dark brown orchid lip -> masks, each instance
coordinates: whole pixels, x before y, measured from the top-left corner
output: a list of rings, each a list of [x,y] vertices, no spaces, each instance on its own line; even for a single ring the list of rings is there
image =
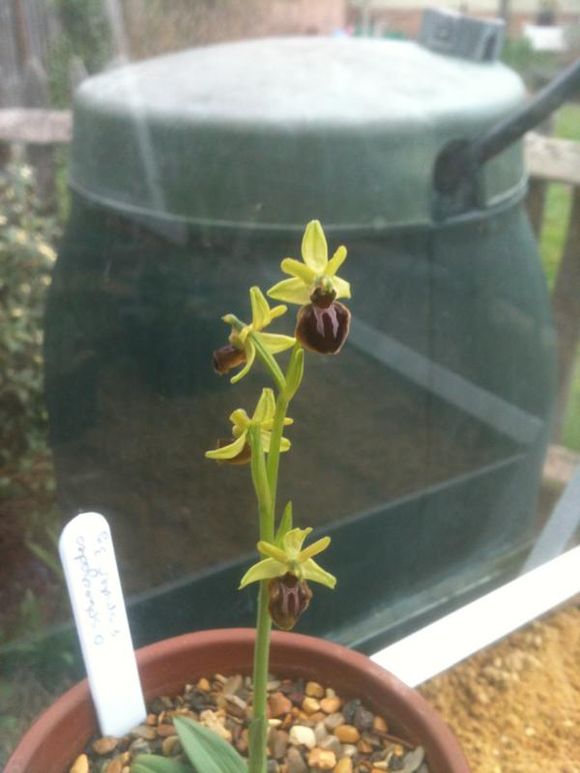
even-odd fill
[[[277,626],[283,630],[291,630],[303,613],[308,607],[313,595],[306,581],[301,581],[290,572],[270,580],[268,584],[269,610],[272,619]]]
[[[246,442],[240,452],[234,457],[230,459],[223,459],[217,460],[223,463],[235,465],[241,465],[249,463],[251,459],[251,446]],[[219,439],[217,442],[217,449],[222,448],[229,445],[233,442],[232,437],[227,439]]]
[[[312,303],[302,307],[298,313],[296,332],[296,337],[307,350],[322,354],[336,354],[340,352],[348,336],[350,325],[351,314],[347,307],[335,300],[325,307]]]
[[[228,372],[232,369],[244,364],[246,361],[246,356],[244,351],[231,344],[226,344],[213,352],[212,362],[215,372],[222,375]]]

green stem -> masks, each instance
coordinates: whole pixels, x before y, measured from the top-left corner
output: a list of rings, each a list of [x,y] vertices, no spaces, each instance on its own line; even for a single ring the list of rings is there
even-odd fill
[[[260,428],[256,426],[251,426],[248,437],[251,449],[251,468],[252,480],[258,504],[259,516],[259,535],[261,540],[272,541],[274,536],[274,522],[271,490],[268,479],[265,459],[261,441]]]
[[[266,773],[267,761],[267,689],[271,624],[271,619],[268,608],[268,581],[261,581],[258,598],[258,609],[256,639],[254,653],[253,676],[253,720],[250,729],[250,742],[249,773]]]
[[[253,680],[254,693],[253,700],[253,718],[250,728],[249,761],[249,773],[266,773],[267,759],[266,743],[267,739],[267,690],[271,620],[268,608],[268,581],[261,581],[258,598],[258,609],[254,655]],[[252,456],[251,460],[252,478],[257,498],[260,517],[260,539],[273,542],[274,534],[274,523],[271,490],[269,486],[259,427],[252,427],[248,433]]]
[[[271,519],[275,526],[276,501],[278,476],[280,453],[280,448],[286,414],[289,402],[282,390],[278,396],[276,403],[276,407],[271,434],[270,447],[267,464],[267,472],[271,503]]]
[[[255,347],[257,354],[270,373],[280,393],[284,391],[286,387],[286,379],[280,367],[275,359],[262,344],[257,336],[251,333],[250,332],[251,339]]]

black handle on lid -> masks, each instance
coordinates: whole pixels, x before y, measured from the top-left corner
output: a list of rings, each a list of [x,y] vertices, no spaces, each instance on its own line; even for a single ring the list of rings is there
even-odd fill
[[[497,155],[515,141],[519,139],[528,131],[537,126],[576,92],[580,92],[580,58],[557,76],[526,105],[519,111],[497,125],[471,144],[470,153],[473,161],[478,166]]]
[[[537,126],[572,95],[580,90],[580,58],[557,76],[531,100],[519,110],[474,140],[454,142],[445,148],[438,157],[434,171],[434,185],[437,192],[448,199],[443,209],[462,209],[473,204],[475,181],[477,173],[483,164],[506,149],[531,129]]]

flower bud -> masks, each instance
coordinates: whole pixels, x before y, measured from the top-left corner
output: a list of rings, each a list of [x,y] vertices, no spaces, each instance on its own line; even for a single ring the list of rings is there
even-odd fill
[[[231,344],[227,344],[214,351],[212,360],[215,372],[222,375],[246,362],[246,358],[245,351]]]
[[[350,326],[350,311],[340,302],[333,300],[328,303],[329,295],[321,293],[319,298],[315,292],[312,296],[313,302],[301,308],[298,313],[296,332],[296,337],[305,349],[322,354],[337,354],[341,349],[348,335]]]
[[[287,573],[281,577],[276,577],[268,582],[269,611],[274,623],[283,630],[291,630],[295,625],[301,615],[308,607],[313,594],[305,580],[301,581],[291,573]]]

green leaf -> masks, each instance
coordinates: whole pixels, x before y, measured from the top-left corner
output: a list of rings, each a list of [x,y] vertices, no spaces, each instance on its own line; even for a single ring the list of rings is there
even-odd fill
[[[276,533],[274,542],[278,547],[282,546],[282,541],[286,533],[292,529],[293,522],[292,507],[292,503],[290,500],[286,505]]]
[[[187,717],[174,716],[174,725],[184,750],[191,763],[199,773],[248,773],[246,761],[241,757],[231,744],[212,731]]]
[[[155,755],[141,754],[136,757],[131,766],[131,773],[192,773],[192,767],[171,759]]]

